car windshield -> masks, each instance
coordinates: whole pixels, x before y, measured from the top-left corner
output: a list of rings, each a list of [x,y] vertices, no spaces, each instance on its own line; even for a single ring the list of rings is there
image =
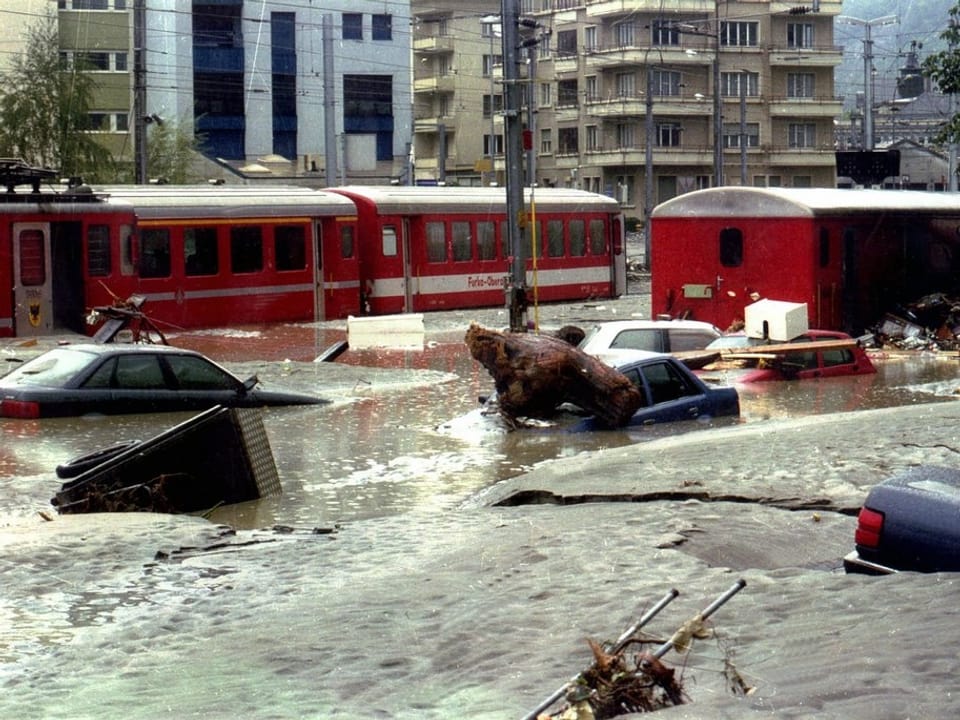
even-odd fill
[[[91,353],[70,349],[63,348],[52,350],[27,362],[0,379],[0,385],[9,387],[13,386],[36,385],[41,386],[62,387],[79,372],[95,360],[97,356]]]

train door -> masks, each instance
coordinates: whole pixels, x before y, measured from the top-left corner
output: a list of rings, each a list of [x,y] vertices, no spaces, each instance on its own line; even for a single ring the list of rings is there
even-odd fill
[[[625,240],[625,230],[622,216],[617,216],[611,222],[611,246],[613,269],[614,290],[613,297],[620,297],[627,292],[626,255]],[[645,263],[649,259],[645,257]]]
[[[313,271],[314,275],[314,319],[318,321],[327,320],[327,314],[325,294],[325,268],[327,264],[325,256],[326,246],[322,221],[318,221],[313,224],[314,240],[314,251],[315,259]]]
[[[14,280],[13,284],[14,306],[14,334],[19,336],[51,334],[54,326],[52,279],[50,249],[50,223],[13,223],[13,260]]]
[[[412,283],[413,277],[410,242],[410,218],[404,218],[400,226],[401,230],[400,247],[401,247],[403,268],[403,312],[414,312]]]

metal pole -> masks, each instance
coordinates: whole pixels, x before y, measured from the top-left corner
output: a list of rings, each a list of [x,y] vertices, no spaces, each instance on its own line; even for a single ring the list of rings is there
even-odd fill
[[[615,654],[623,648],[633,635],[648,623],[666,606],[679,595],[679,591],[672,589],[633,625],[622,634],[610,650],[611,654]],[[534,720],[540,712],[547,708],[562,697],[567,688],[576,683],[583,674],[579,673],[561,686],[529,713],[521,720]]]
[[[644,262],[649,268],[650,258],[650,221],[654,202],[653,147],[655,129],[653,107],[653,69],[648,63],[646,73],[645,126],[646,141],[645,146],[645,184],[644,207]]]
[[[720,78],[720,32],[718,27],[715,36],[715,52],[713,66],[714,123],[714,139],[715,187],[724,185],[723,152],[723,129],[722,104]]]
[[[746,109],[747,87],[749,79],[749,73],[744,70],[741,72],[740,95],[740,181],[742,186],[747,186],[747,140]]]
[[[518,46],[519,0],[502,0],[502,41],[505,107],[504,112],[507,226],[509,251],[512,259],[506,302],[509,312],[510,330],[514,332],[526,332],[525,311],[526,307],[525,286],[527,247],[524,237],[525,233],[523,181],[522,166],[521,89],[518,76]]]
[[[324,112],[324,133],[325,171],[326,183],[328,187],[336,186],[337,170],[337,150],[335,104],[336,91],[335,86],[333,40],[333,23],[331,14],[323,14],[322,19],[322,67],[324,82],[323,104]]]
[[[864,79],[865,85],[864,98],[863,149],[871,152],[874,148],[873,117],[873,99],[872,64],[873,56],[872,52],[871,25],[869,22],[864,24],[865,29],[864,50]]]
[[[694,619],[705,620],[747,585],[745,579],[739,579],[726,591],[722,594],[707,607],[698,614]],[[652,655],[655,659],[660,659],[673,647],[677,640],[676,635],[659,647]]]
[[[147,141],[147,133],[146,90],[145,82],[146,72],[145,49],[146,12],[145,5],[146,0],[134,0],[133,10],[134,36],[134,101],[133,105],[134,121],[134,165],[135,183],[144,185],[147,181],[147,166],[148,162]]]

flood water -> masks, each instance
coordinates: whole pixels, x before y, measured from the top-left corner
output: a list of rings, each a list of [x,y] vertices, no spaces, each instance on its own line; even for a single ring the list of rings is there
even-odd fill
[[[677,432],[708,433],[707,423],[574,435],[557,426],[508,432],[496,421],[479,415],[477,398],[492,391],[492,381],[462,343],[465,325],[454,323],[449,331],[429,335],[423,350],[350,350],[334,364],[311,361],[344,334],[340,328],[315,325],[186,334],[172,340],[203,351],[242,375],[257,373],[268,386],[319,393],[333,401],[329,405],[264,410],[264,420],[283,487],[282,496],[215,510],[208,522],[193,518],[79,517],[38,524],[37,517],[60,487],[53,468],[74,456],[127,439],[146,439],[184,420],[188,416],[155,415],[0,421],[0,542],[6,579],[0,595],[0,716],[59,718],[152,718],[449,717],[498,718],[502,684],[525,688],[523,704],[545,693],[569,672],[534,678],[490,652],[471,632],[505,633],[500,642],[535,640],[510,636],[516,612],[496,589],[520,586],[525,602],[545,602],[542,644],[571,605],[564,596],[523,584],[523,565],[540,563],[572,538],[560,538],[505,509],[501,525],[466,509],[476,493],[545,461],[640,442]],[[877,375],[823,381],[770,383],[741,389],[742,424],[758,424],[784,418],[951,400],[960,380],[958,359],[915,355],[879,358]],[[693,561],[664,553],[655,571],[603,544],[605,584],[621,582],[624,566],[647,581],[646,595],[659,596]],[[499,566],[500,526],[525,558],[519,567]],[[791,582],[806,588],[811,581],[786,579],[794,609],[807,602]],[[463,587],[446,588],[441,578],[454,571],[469,579]],[[623,626],[620,616],[595,618],[614,634]],[[247,534],[236,547],[223,538],[227,528]],[[585,514],[581,540],[585,546],[596,538]],[[452,537],[477,547],[449,554]],[[615,510],[625,523],[637,522],[636,511]],[[459,664],[474,644],[480,648],[468,667]],[[279,526],[288,528],[285,546],[270,532]],[[343,528],[330,536],[312,534],[317,528]],[[697,511],[678,503],[675,517]],[[203,556],[192,554],[197,546],[214,548]],[[364,665],[365,656],[379,658],[375,667]],[[267,534],[272,545],[256,543]]]

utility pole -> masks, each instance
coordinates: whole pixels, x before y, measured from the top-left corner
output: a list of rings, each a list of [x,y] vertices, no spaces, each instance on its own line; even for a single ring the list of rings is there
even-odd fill
[[[884,26],[899,23],[898,15],[889,15],[869,20],[865,20],[851,16],[841,15],[836,17],[837,21],[849,24],[860,25],[864,27],[864,107],[863,136],[863,151],[870,151],[874,149],[873,114],[873,88],[872,71],[873,51],[872,28],[876,26]]]
[[[504,91],[504,119],[506,182],[507,232],[511,266],[510,278],[506,290],[506,304],[509,312],[510,330],[516,332],[526,332],[525,312],[527,306],[526,293],[526,266],[528,251],[525,232],[527,225],[524,205],[522,160],[523,156],[521,104],[521,89],[518,66],[519,26],[519,0],[501,0]]]
[[[336,185],[337,171],[337,151],[335,101],[334,51],[333,30],[333,20],[331,14],[323,14],[322,19],[322,67],[324,82],[323,104],[324,112],[324,131],[325,175],[328,188]]]
[[[134,101],[133,106],[134,120],[133,124],[134,132],[134,167],[135,183],[144,185],[147,181],[147,139],[146,84],[145,39],[146,17],[145,0],[134,0],[133,10],[134,70]]]

